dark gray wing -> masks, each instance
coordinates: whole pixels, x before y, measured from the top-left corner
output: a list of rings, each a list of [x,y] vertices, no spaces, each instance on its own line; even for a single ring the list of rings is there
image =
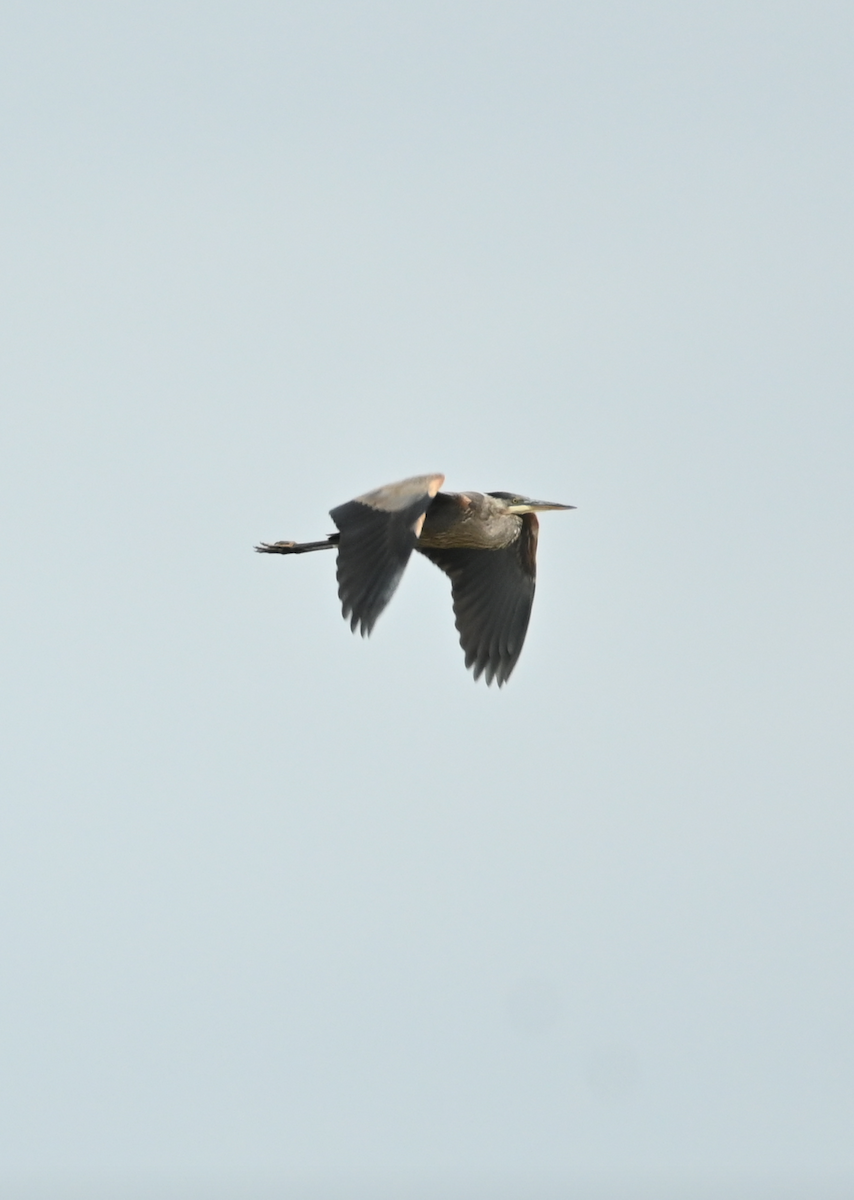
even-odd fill
[[[442,570],[451,578],[454,612],[467,667],[472,668],[475,679],[484,674],[488,685],[495,679],[501,687],[512,673],[523,647],[534,598],[536,569],[537,519],[532,513],[523,518],[520,538],[502,549],[438,548],[416,547]]]
[[[340,533],[337,564],[337,577],[344,618],[349,618],[352,631],[359,627],[363,636],[370,633],[378,617],[392,597],[421,530],[425,514],[445,477],[437,474],[412,478],[377,489],[331,510],[330,515]]]

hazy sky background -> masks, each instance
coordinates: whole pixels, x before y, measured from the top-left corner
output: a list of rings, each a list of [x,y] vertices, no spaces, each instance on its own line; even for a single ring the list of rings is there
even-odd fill
[[[0,864],[0,1188],[138,1194],[395,1196],[607,1196],[850,1195],[854,1182],[854,597],[852,593],[854,8],[847,4],[61,4],[0,7],[0,329],[3,682]],[[329,508],[373,486],[438,470],[451,488],[508,489],[579,506],[542,517],[538,594],[526,648],[508,687],[488,689],[464,671],[444,575],[416,560],[369,642],[353,637],[339,615],[332,555],[278,560],[252,554],[255,541],[325,536]]]

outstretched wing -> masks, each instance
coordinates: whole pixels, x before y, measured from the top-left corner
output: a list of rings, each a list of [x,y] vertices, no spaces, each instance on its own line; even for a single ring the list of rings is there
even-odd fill
[[[378,617],[392,597],[421,530],[425,513],[444,480],[444,475],[436,474],[411,478],[370,492],[331,510],[330,515],[340,533],[337,564],[337,575],[344,618],[349,618],[353,632],[359,626],[363,636],[370,633]]]
[[[484,673],[488,685],[495,679],[501,687],[512,673],[523,647],[533,603],[535,587],[538,522],[533,513],[523,516],[520,537],[508,546],[498,549],[447,548],[441,549],[418,546],[419,550],[451,578],[454,612],[467,667],[472,668],[475,679]]]

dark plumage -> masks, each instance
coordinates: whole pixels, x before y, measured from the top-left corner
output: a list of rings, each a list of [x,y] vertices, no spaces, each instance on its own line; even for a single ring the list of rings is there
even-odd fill
[[[366,636],[393,595],[412,550],[420,551],[450,577],[457,628],[467,664],[475,676],[503,685],[513,671],[524,643],[535,592],[538,522],[535,511],[574,507],[536,501],[510,493],[439,493],[444,475],[431,475],[412,478],[380,488],[334,508],[330,514],[338,530],[324,541],[298,544],[293,542],[263,543],[255,549],[265,553],[293,554],[338,547],[337,575],[343,616]]]

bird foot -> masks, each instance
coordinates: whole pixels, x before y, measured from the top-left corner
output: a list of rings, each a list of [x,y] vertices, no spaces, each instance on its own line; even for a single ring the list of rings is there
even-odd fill
[[[288,553],[293,551],[297,544],[295,541],[278,541],[274,543],[261,543],[255,547],[256,552],[263,553]]]

